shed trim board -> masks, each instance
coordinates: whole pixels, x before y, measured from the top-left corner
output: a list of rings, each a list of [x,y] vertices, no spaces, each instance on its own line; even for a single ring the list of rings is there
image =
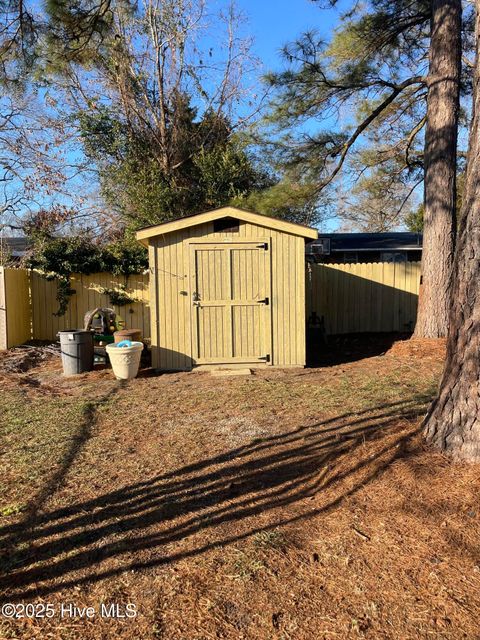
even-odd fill
[[[301,367],[305,365],[305,239],[317,236],[317,230],[228,207],[142,230],[136,236],[141,242],[148,242],[151,279],[151,326],[152,364],[155,369],[164,371],[189,370],[195,367],[256,366]],[[215,224],[215,220],[226,218],[238,218],[241,224],[236,228]]]
[[[253,224],[314,240],[318,238],[318,231],[310,227],[290,222],[269,216],[248,211],[234,207],[224,207],[210,211],[201,213],[191,216],[187,216],[174,221],[164,223],[144,228],[137,232],[136,237],[143,245],[148,246],[148,239],[152,237],[177,231],[196,225],[226,217],[233,217],[243,221],[253,223]]]

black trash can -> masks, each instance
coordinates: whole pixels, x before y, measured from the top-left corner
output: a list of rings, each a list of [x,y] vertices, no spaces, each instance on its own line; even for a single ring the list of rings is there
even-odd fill
[[[67,330],[58,332],[60,340],[62,362],[64,375],[68,376],[90,371],[93,369],[94,361],[94,348],[93,335],[90,331],[78,330]]]

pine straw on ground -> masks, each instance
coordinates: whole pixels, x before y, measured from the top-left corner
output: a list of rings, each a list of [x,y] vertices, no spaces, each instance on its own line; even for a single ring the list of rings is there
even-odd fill
[[[95,372],[74,383],[61,378],[56,365],[32,371],[37,384],[9,387],[0,400],[10,426],[2,429],[1,456],[7,470],[2,493],[0,539],[5,550],[0,584],[5,602],[54,603],[55,615],[50,619],[0,620],[0,638],[106,639],[111,638],[186,640],[216,639],[425,638],[477,638],[480,607],[480,516],[478,468],[458,465],[424,447],[418,427],[441,373],[440,347],[423,345],[421,359],[395,345],[383,355],[321,369],[259,372],[248,378],[215,378],[206,373],[143,376],[125,385],[112,380],[110,371]],[[135,619],[101,618],[101,603],[135,604],[139,613]],[[97,613],[92,619],[60,617],[60,603],[94,607]]]
[[[388,353],[393,356],[410,357],[417,359],[441,359],[445,357],[446,351],[446,339],[409,338],[411,339],[398,341],[394,343]]]

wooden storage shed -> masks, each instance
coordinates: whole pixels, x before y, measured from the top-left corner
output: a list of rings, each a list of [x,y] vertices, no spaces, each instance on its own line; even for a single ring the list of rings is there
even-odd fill
[[[136,238],[149,248],[152,366],[159,370],[188,370],[200,366],[305,366],[305,240],[317,239],[318,234],[315,229],[231,207],[225,207],[139,230]]]

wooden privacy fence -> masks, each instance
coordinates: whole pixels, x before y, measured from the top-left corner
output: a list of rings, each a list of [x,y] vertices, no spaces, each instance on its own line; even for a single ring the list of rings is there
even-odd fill
[[[420,279],[420,262],[398,263],[307,264],[307,319],[311,318],[312,311],[319,318],[324,317],[326,334],[341,334],[361,332],[392,332],[412,331],[415,325]]]
[[[148,275],[115,276],[109,273],[97,273],[89,275],[75,274],[71,275],[71,287],[75,292],[70,298],[65,316],[55,316],[59,305],[56,299],[57,289],[57,283],[53,280],[47,280],[38,273],[31,271],[31,288],[32,330],[33,338],[39,340],[54,340],[58,331],[68,329],[83,327],[85,313],[98,307],[111,307],[125,321],[126,328],[141,328],[143,338],[150,338],[150,321],[148,304],[149,298],[148,289],[149,279]],[[103,289],[113,289],[118,290],[121,285],[126,287],[125,293],[136,302],[122,306],[115,306],[111,304],[107,294],[103,293]]]
[[[62,316],[55,315],[59,306],[57,299],[57,281],[47,280],[39,273],[22,269],[12,269],[0,268],[0,350],[21,344],[31,339],[38,340],[56,340],[57,331],[83,327],[86,312],[97,307],[111,307],[124,321],[127,328],[140,328],[145,339],[150,337],[149,291],[149,275],[115,276],[109,273],[97,273],[89,275],[72,274],[70,285],[74,293],[70,298],[66,314]],[[111,289],[123,292],[123,286],[126,294],[135,302],[120,306],[112,305],[104,289]]]
[[[365,264],[308,264],[306,275],[306,316],[308,320],[314,312],[318,318],[324,317],[326,333],[331,334],[371,332],[411,331],[415,323],[420,282],[420,263],[369,263]],[[71,287],[75,292],[70,299],[66,314],[61,317],[54,315],[58,308],[56,280],[48,281],[38,273],[25,270],[0,268],[0,349],[22,344],[28,340],[55,340],[57,331],[83,327],[85,313],[96,307],[112,307],[107,294],[103,293],[104,289],[119,289],[125,285],[126,293],[136,302],[113,308],[125,321],[126,327],[140,327],[144,339],[150,339],[149,275],[115,276],[109,273],[97,273],[89,275],[74,274],[71,278]]]

